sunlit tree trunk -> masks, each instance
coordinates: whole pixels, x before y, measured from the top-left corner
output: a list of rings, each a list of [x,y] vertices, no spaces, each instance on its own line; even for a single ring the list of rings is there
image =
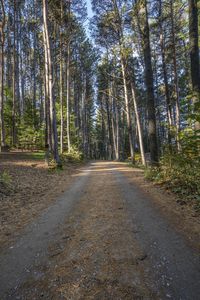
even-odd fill
[[[60,166],[60,160],[58,150],[58,141],[57,132],[56,117],[55,104],[55,100],[53,92],[53,75],[52,64],[51,51],[49,35],[48,22],[48,11],[47,0],[43,0],[43,19],[44,25],[43,23],[44,29],[44,35],[43,33],[44,39],[45,60],[45,61],[47,65],[45,69],[46,73],[47,71],[46,77],[48,88],[48,93],[50,109],[50,116],[51,132],[51,136],[53,148],[53,153],[54,159],[58,166],[59,164]]]
[[[111,121],[112,129],[113,144],[114,150],[114,159],[118,161],[120,157],[119,150],[119,114],[115,99],[116,95],[114,85],[115,84],[111,82],[111,86],[109,90],[110,92],[111,103],[112,113]]]
[[[142,163],[145,167],[146,166],[146,162],[144,149],[143,138],[142,129],[141,125],[140,120],[138,109],[137,99],[136,92],[135,83],[132,79],[131,84],[131,88],[132,96],[134,107],[135,114],[136,118],[137,127],[138,131],[139,142],[141,157]]]
[[[123,58],[121,53],[121,66],[122,70],[123,84],[124,94],[125,102],[125,106],[127,121],[128,132],[129,140],[130,147],[131,159],[134,164],[135,161],[134,144],[133,136],[132,123],[131,118],[130,105],[128,96],[128,92],[126,76],[125,65],[124,59]]]
[[[134,139],[131,116],[131,112],[128,93],[127,77],[126,79],[127,74],[126,65],[126,57],[124,43],[123,38],[124,40],[123,31],[122,20],[119,12],[118,5],[116,0],[112,0],[114,8],[115,13],[118,21],[118,30],[117,28],[118,34],[118,40],[120,51],[121,70],[122,72],[123,85],[125,104],[125,108],[127,121],[128,133],[129,140],[130,150],[131,159],[134,164],[135,161],[134,140]]]
[[[180,128],[180,103],[179,86],[178,73],[177,66],[177,62],[176,43],[175,29],[174,20],[174,7],[173,0],[170,0],[171,19],[172,40],[173,61],[174,71],[174,77],[175,91],[176,97],[175,101],[176,113],[176,130],[177,148],[179,152],[181,148],[179,136]]]
[[[63,153],[63,149],[64,133],[64,121],[63,104],[63,69],[63,47],[62,30],[60,33],[60,127],[61,125],[60,132],[60,150],[61,154]],[[61,24],[63,24],[63,1],[61,0]]]

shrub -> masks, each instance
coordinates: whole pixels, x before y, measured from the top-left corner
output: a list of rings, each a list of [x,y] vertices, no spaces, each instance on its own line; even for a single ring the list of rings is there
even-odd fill
[[[196,205],[200,203],[200,159],[196,156],[191,156],[184,152],[180,153],[172,153],[168,152],[163,155],[160,161],[159,167],[150,167],[145,170],[145,177],[156,182],[160,184],[164,183],[174,192],[182,196],[183,196],[189,200],[195,200]]]
[[[61,158],[63,161],[72,162],[79,162],[83,161],[84,158],[83,153],[78,150],[74,147],[73,146],[70,152],[66,152],[62,154]]]
[[[10,174],[8,172],[4,171],[1,175],[0,173],[0,183],[2,183],[4,185],[10,185],[12,181]]]

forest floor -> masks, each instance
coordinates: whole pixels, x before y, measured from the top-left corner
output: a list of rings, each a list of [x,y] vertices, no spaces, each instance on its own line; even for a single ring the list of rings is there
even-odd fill
[[[37,159],[17,158],[17,153],[13,160],[1,157],[1,168],[7,171],[14,179],[14,189],[10,194],[1,198],[1,213],[2,221],[0,265],[0,299],[9,299],[117,299],[198,299],[200,292],[200,276],[199,261],[200,239],[200,217],[190,206],[180,204],[175,197],[163,188],[158,187],[145,180],[142,170],[131,168],[122,163],[108,162],[92,162],[82,166],[66,166],[62,172],[49,172],[42,161]]]
[[[69,163],[64,165],[64,169],[62,171],[49,169],[44,160],[44,153],[32,152],[7,152],[9,153],[0,154],[0,174],[4,174],[5,184],[0,183],[0,222],[1,226],[0,231],[0,250],[14,241],[22,228],[36,217],[47,207],[54,202],[57,197],[64,192],[71,183],[73,178],[72,175],[77,173],[80,166],[80,164],[75,164]]]

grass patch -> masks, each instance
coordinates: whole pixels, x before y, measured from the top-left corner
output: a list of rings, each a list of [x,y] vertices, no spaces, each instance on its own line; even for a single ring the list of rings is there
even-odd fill
[[[45,152],[43,151],[39,151],[41,152],[28,152],[24,154],[30,159],[37,160],[44,160],[45,158]]]

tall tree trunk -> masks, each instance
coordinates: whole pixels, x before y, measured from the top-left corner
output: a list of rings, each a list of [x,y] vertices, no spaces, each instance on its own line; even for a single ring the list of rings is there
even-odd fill
[[[200,103],[200,78],[199,57],[199,52],[198,41],[199,37],[198,32],[198,9],[197,5],[198,5],[197,0],[189,0],[189,29],[190,47],[190,51],[191,71],[192,86],[193,94],[193,101],[195,108],[194,108],[196,111],[196,105]],[[195,124],[195,128],[196,130],[200,130],[200,122],[196,122]]]
[[[62,44],[60,47],[60,127],[60,150],[61,154],[63,153],[63,149],[64,133],[64,121],[63,104],[63,72],[63,68],[62,51]],[[62,38],[60,38],[60,42],[62,43]]]
[[[53,147],[53,151],[54,159],[56,163],[58,166],[61,164],[58,151],[58,141],[57,130],[56,119],[55,102],[55,98],[53,92],[53,71],[52,64],[51,51],[49,34],[48,21],[48,11],[47,0],[43,0],[43,12],[44,32],[45,56],[45,60],[48,64],[45,70],[48,71],[47,77],[46,75],[48,82],[48,86],[50,110],[51,131],[51,135]]]
[[[53,152],[52,138],[51,131],[50,111],[49,94],[49,71],[48,64],[47,49],[46,36],[44,26],[43,28],[43,34],[44,46],[45,58],[45,62],[44,81],[44,86],[45,104],[45,140],[46,148],[48,144],[48,146],[50,151]]]
[[[5,137],[4,118],[4,46],[5,36],[4,32],[5,22],[5,13],[4,4],[3,0],[0,0],[0,2],[2,13],[2,18],[0,28],[0,40],[1,44],[0,53],[0,126],[1,134],[0,132],[1,140],[1,151],[3,151],[5,147]]]
[[[114,151],[114,159],[118,161],[120,157],[119,148],[119,114],[115,99],[116,95],[115,91],[114,84],[115,83],[111,82],[110,93],[111,102],[112,112],[111,122],[112,128],[112,132]]]
[[[84,75],[83,77],[83,84],[81,99],[81,127],[82,135],[81,133],[82,139],[82,150],[85,156],[85,107],[86,91],[86,80]]]
[[[112,134],[112,120],[110,106],[112,102],[112,95],[111,88],[111,84],[108,80],[108,86],[109,96],[105,98],[106,106],[107,123],[108,125],[108,159],[111,160],[112,160],[113,152]]]
[[[141,157],[142,163],[145,167],[146,165],[145,153],[144,150],[143,137],[141,124],[138,109],[137,98],[136,93],[135,80],[132,80],[131,83],[131,89],[133,101],[135,114],[136,118],[137,127],[138,131],[139,142]]]
[[[112,0],[114,8],[118,21],[119,25],[118,30],[118,35],[120,51],[121,71],[122,71],[123,85],[125,102],[125,106],[127,122],[128,132],[129,141],[131,158],[132,162],[135,163],[135,159],[134,142],[134,138],[132,124],[131,116],[131,112],[128,94],[128,90],[126,74],[126,62],[127,64],[126,58],[126,54],[124,53],[125,49],[124,45],[124,41],[122,21],[117,2],[116,0]]]
[[[64,122],[63,105],[63,70],[63,47],[62,42],[63,44],[62,35],[62,31],[60,31],[60,127],[60,150],[61,154],[63,153],[63,149],[64,131]],[[61,0],[61,24],[63,24],[63,1]]]
[[[170,95],[169,88],[167,73],[166,58],[165,49],[165,45],[163,29],[162,20],[162,0],[160,0],[159,3],[159,18],[160,36],[160,42],[162,61],[162,68],[164,81],[165,89],[165,95],[167,112],[168,130],[168,139],[169,147],[171,144],[171,136],[172,118],[172,111]]]
[[[6,73],[6,84],[11,91],[12,88],[12,44],[11,40],[12,38],[11,30],[12,32],[11,25],[12,22],[11,17],[11,7],[9,7],[7,22],[6,30],[7,44],[7,51],[6,68],[7,72]],[[3,2],[5,1],[3,0],[2,0]]]
[[[16,1],[14,1],[14,9],[13,26],[13,68],[12,89],[13,95],[12,112],[12,146],[16,146],[16,25],[15,27],[16,19]]]
[[[147,99],[148,121],[148,131],[150,150],[151,163],[157,163],[158,161],[158,150],[157,141],[156,126],[155,105],[154,89],[153,74],[151,56],[150,38],[149,33],[148,13],[147,6],[147,2],[148,1],[144,0],[144,18],[143,39],[144,63],[145,63],[145,81],[147,92]]]
[[[36,108],[36,91],[37,87],[36,76],[36,64],[37,66],[36,57],[36,34],[34,31],[33,36],[33,48],[34,46],[33,52],[34,50],[33,59],[33,93],[32,104],[33,120],[33,124],[35,129],[37,129],[37,121],[36,117],[37,119]]]
[[[127,81],[126,76],[125,62],[124,61],[123,55],[121,52],[121,66],[122,72],[123,84],[124,94],[125,102],[125,106],[127,121],[128,132],[130,148],[131,158],[131,159],[134,164],[135,160],[134,145],[133,134],[131,118],[130,105],[128,95]]]
[[[71,150],[71,146],[70,131],[70,43],[68,40],[67,49],[67,62],[66,67],[67,85],[67,104],[67,123],[67,140],[68,152],[72,151]]]
[[[177,62],[176,43],[175,29],[174,18],[174,7],[173,0],[170,1],[171,16],[171,20],[172,38],[172,46],[173,56],[174,74],[174,78],[175,90],[176,98],[175,102],[176,112],[176,130],[177,148],[179,152],[181,148],[179,136],[180,128],[180,103],[179,86],[178,73],[177,66]]]

